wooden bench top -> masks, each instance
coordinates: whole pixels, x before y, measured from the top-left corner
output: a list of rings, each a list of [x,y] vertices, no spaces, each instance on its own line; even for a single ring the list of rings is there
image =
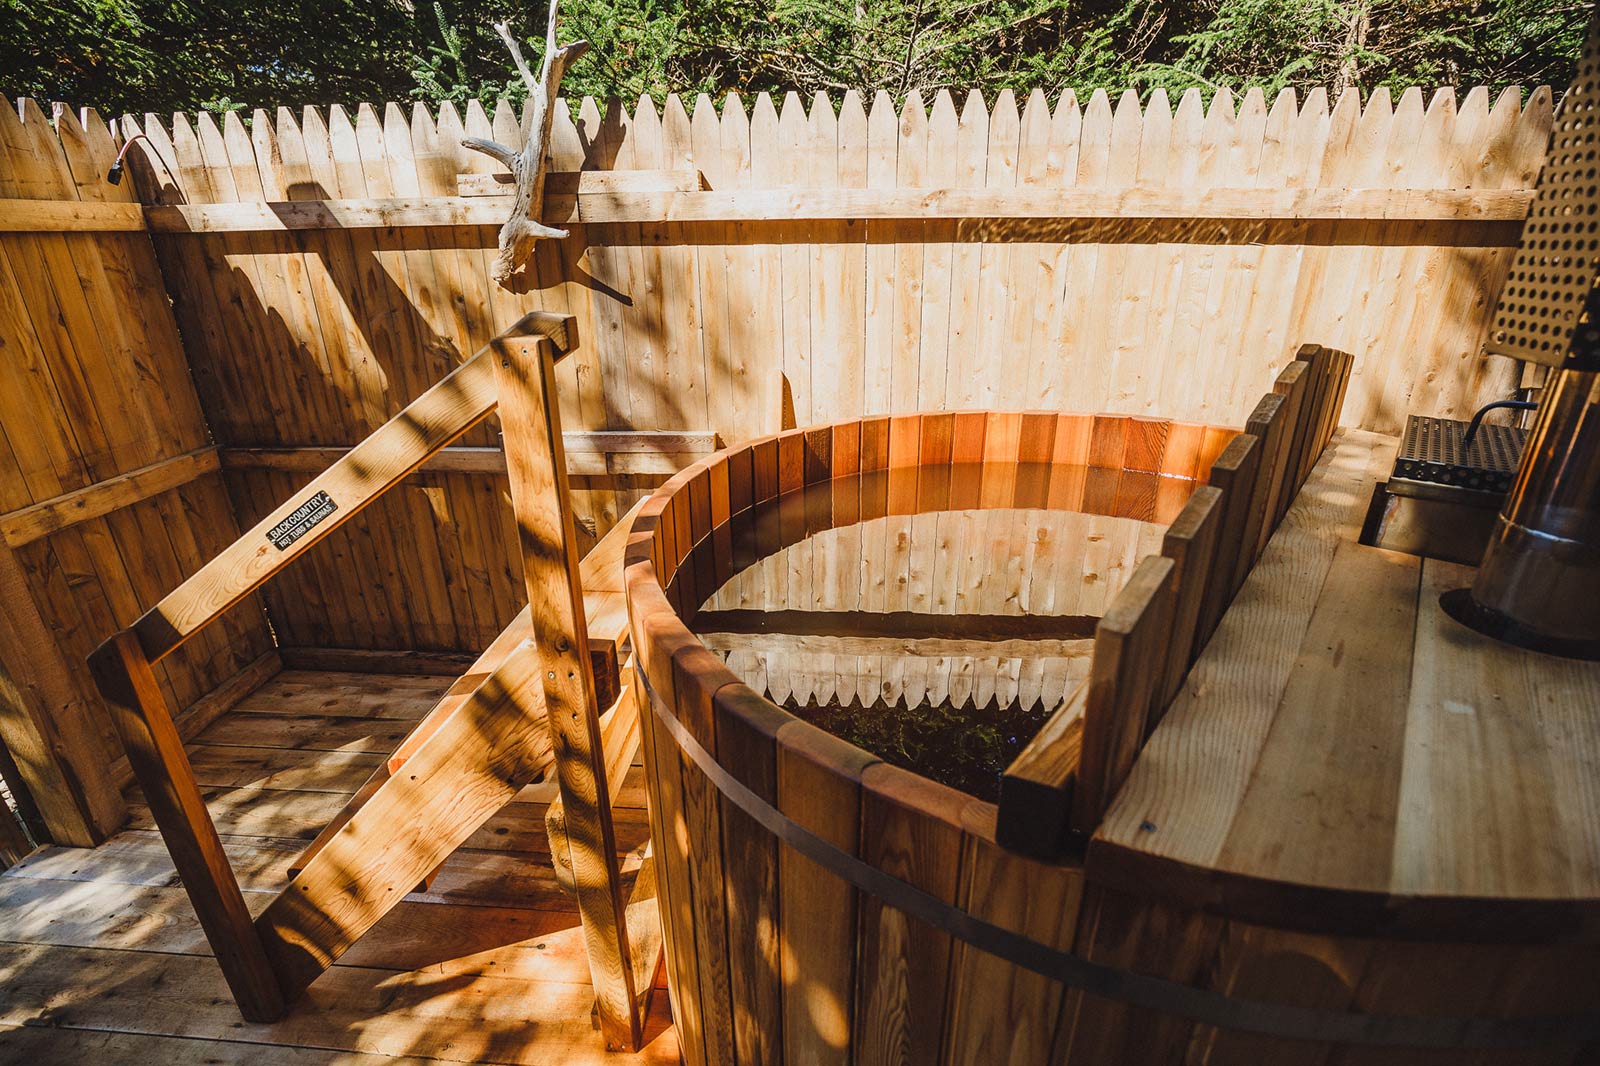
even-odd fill
[[[1472,583],[1473,569],[1367,547],[1357,541],[1374,482],[1387,476],[1397,441],[1346,429],[1335,438],[1145,749],[1090,846],[1086,873],[1091,880],[1253,921],[1329,932],[1443,939],[1600,939],[1600,666],[1521,651],[1480,636],[1451,621],[1436,605],[1441,592]]]

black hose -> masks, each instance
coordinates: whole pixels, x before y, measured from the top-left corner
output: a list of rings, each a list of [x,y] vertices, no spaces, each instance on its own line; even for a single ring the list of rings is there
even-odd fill
[[[1480,408],[1473,416],[1464,434],[1462,441],[1463,448],[1470,448],[1473,440],[1485,415],[1491,410],[1502,408],[1521,410],[1532,410],[1538,408],[1538,402],[1529,400],[1499,400],[1487,404]]]

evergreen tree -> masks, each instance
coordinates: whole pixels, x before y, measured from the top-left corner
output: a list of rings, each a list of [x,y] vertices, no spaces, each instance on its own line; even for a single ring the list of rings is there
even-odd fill
[[[1472,85],[1565,85],[1571,78],[1591,4],[1572,0],[846,0],[567,0],[563,7],[563,37],[590,39],[594,49],[568,75],[568,97],[709,92],[886,90],[900,99],[911,91],[982,90],[1140,89],[1280,88]],[[0,20],[0,86],[8,93],[96,106],[106,113],[404,99],[519,97],[522,89],[491,23],[505,18],[538,54],[546,8],[507,0],[114,0],[6,0]]]

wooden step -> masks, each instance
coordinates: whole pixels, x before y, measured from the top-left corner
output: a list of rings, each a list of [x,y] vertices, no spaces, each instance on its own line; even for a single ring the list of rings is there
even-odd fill
[[[603,708],[618,704],[621,690],[618,650],[626,644],[628,622],[622,584],[622,555],[638,504],[581,560],[580,568],[597,699]],[[531,636],[531,616],[526,606],[412,730],[388,758],[290,866],[291,876],[297,876],[386,781],[458,710],[494,676],[514,650]],[[621,769],[625,770],[637,746],[637,714],[629,714],[633,740]],[[551,806],[556,825],[564,826],[559,800]],[[558,863],[558,873],[564,885],[571,886],[571,874]],[[612,772],[612,743],[606,742],[607,769]],[[620,783],[621,773],[609,772],[607,780]],[[602,722],[603,732],[607,722],[618,720],[612,712]],[[423,880],[424,889],[430,884],[436,871]]]

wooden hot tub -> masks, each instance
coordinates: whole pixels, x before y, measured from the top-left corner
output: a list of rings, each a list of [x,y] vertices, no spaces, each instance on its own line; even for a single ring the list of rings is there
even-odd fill
[[[1527,944],[1461,945],[1478,937],[1407,930],[1387,947],[1358,925],[1319,926],[1315,889],[1292,897],[1309,910],[1305,928],[1255,895],[1238,915],[1203,890],[1204,871],[1140,853],[1138,839],[1092,840],[1076,822],[1078,848],[1038,858],[999,846],[1000,807],[895,766],[794,716],[748,685],[693,633],[695,612],[736,574],[813,534],[901,513],[1054,508],[1168,524],[1167,548],[1198,513],[1209,545],[1233,543],[1185,581],[1152,564],[1129,578],[1161,577],[1161,658],[1139,683],[1153,723],[1183,677],[1166,663],[1194,659],[1275,526],[1314,467],[1310,497],[1338,464],[1316,466],[1343,388],[1328,387],[1321,368],[1283,386],[1248,447],[1227,448],[1239,431],[1122,417],[1023,413],[944,413],[869,419],[780,434],[719,453],[677,475],[640,509],[627,548],[627,591],[636,659],[646,696],[643,737],[672,1002],[687,1063],[1098,1063],[1162,1061],[1460,1061],[1456,1053],[1364,1045],[1514,1044],[1553,1034],[1512,1026],[1454,1026],[1455,1017],[1556,1015],[1557,1051],[1494,1053],[1472,1061],[1569,1061],[1595,1019],[1562,1015],[1585,1002],[1574,984],[1554,998],[1509,995],[1499,1007],[1484,1000],[1494,982],[1574,977],[1594,953],[1567,929],[1548,958]],[[1091,830],[1111,806],[1147,735],[1143,709],[1122,736],[1083,731],[1078,801],[1100,783]],[[1456,956],[1497,970],[1462,1000],[1421,995],[1407,981],[1445,973]],[[1226,448],[1235,491],[1196,493]],[[1167,808],[1184,806],[1141,766],[1132,769]],[[1122,804],[1113,811],[1117,833],[1147,832]],[[1085,688],[1092,702],[1116,687],[1096,671]],[[1113,859],[1114,877],[1095,882],[1096,854]],[[1341,482],[1337,498],[1358,512],[1362,502]],[[1184,726],[1217,743],[1187,712]]]

